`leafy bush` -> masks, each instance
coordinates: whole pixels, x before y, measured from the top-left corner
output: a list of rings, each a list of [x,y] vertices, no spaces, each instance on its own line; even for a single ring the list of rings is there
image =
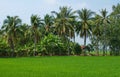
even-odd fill
[[[55,35],[51,34],[49,34],[49,35],[44,37],[41,42],[40,45],[39,47],[38,45],[38,50],[41,54],[42,55],[64,55],[66,50],[65,44],[62,42],[61,38]]]
[[[4,57],[9,56],[10,57],[12,52],[11,51],[10,47],[5,43],[4,42],[0,42],[0,57]]]
[[[80,55],[82,51],[82,50],[79,44],[77,43],[75,43],[74,49],[75,51],[73,52],[77,55]]]

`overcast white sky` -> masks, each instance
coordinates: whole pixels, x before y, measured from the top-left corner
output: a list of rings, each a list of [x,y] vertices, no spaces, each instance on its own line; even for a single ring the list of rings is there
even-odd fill
[[[49,13],[54,10],[54,11],[58,11],[59,7],[62,6],[69,6],[75,10],[77,10],[83,8],[87,8],[93,10],[91,11],[99,12],[99,10],[106,8],[109,12],[113,9],[111,9],[113,4],[114,5],[117,5],[115,4],[120,3],[120,0],[0,0],[0,26],[2,25],[3,21],[8,15],[13,16],[17,15],[22,19],[23,23],[26,23],[30,24],[30,16],[33,14],[37,14],[41,16],[42,17],[47,13],[51,14]],[[83,41],[77,37],[76,40],[78,42],[81,44],[83,44]],[[86,42],[89,43],[89,41]]]

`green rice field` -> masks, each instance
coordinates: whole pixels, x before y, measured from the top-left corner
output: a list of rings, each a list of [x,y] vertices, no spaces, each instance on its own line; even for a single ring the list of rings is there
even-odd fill
[[[85,56],[87,57],[77,56],[62,56],[64,57],[59,56],[55,56],[53,57],[31,57],[13,58],[0,58],[0,77],[120,77],[120,57],[112,57],[108,56],[104,57],[91,57]]]

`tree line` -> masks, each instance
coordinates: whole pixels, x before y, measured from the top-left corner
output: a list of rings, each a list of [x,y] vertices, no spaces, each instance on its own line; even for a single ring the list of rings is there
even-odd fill
[[[38,15],[31,15],[30,19],[31,23],[29,26],[27,23],[22,23],[22,20],[17,16],[7,16],[7,17],[3,22],[2,26],[0,30],[0,55],[1,57],[6,56],[32,56],[57,55],[74,55],[87,54],[93,51],[95,52],[95,54],[99,56],[102,51],[104,57],[108,53],[110,53],[110,55],[120,55],[120,35],[119,37],[120,31],[120,4],[118,4],[112,6],[112,12],[108,13],[107,9],[102,9],[99,14],[96,13],[88,9],[84,8],[80,10],[72,10],[72,8],[66,6],[60,7],[58,12],[54,11],[51,12],[51,16],[50,14],[46,14],[43,19]],[[75,38],[75,34],[81,38],[84,38],[84,46],[86,47],[86,51],[81,49],[79,44],[75,42]],[[91,42],[91,44],[86,45],[86,39],[89,38]],[[74,41],[71,41],[72,38]]]

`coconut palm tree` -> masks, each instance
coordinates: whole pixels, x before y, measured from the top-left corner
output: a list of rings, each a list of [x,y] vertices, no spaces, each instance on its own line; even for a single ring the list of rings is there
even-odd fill
[[[25,24],[22,24],[19,28],[21,32],[21,33],[20,37],[24,37],[23,38],[19,38],[20,42],[19,45],[25,46],[23,45],[25,45],[29,42],[30,44],[31,40],[30,37],[31,37],[30,33],[31,34],[30,30],[30,26],[28,24],[24,23]]]
[[[66,41],[68,41],[68,46],[69,44],[69,42],[68,37],[73,36],[71,35],[75,33],[73,33],[74,31],[74,24],[73,26],[72,22],[75,21],[75,15],[74,17],[75,11],[71,11],[73,10],[69,7],[70,8],[63,6],[65,7],[60,7],[59,10],[60,8],[60,12],[52,11],[53,14],[55,14],[55,18],[54,23],[55,29],[58,35],[65,38],[63,39]],[[68,50],[68,54],[70,54],[69,49]]]
[[[21,20],[18,16],[10,17],[12,16],[7,16],[7,20],[6,18],[3,23],[2,29],[4,33],[7,37],[7,39],[8,43],[11,48],[12,52],[12,57],[13,55],[13,54],[15,50],[15,45],[17,37],[17,36],[19,33],[19,28],[17,27],[21,26]]]
[[[79,21],[77,26],[76,31],[79,36],[79,33],[81,37],[84,37],[84,46],[86,46],[86,40],[87,38],[91,33],[92,28],[91,30],[91,23],[90,25],[91,19],[93,19],[94,12],[90,11],[92,10],[83,9],[81,10],[79,10],[77,11],[78,17],[80,21]]]
[[[52,11],[52,14],[53,12],[56,16],[54,23],[55,28],[57,32],[60,36],[64,36],[64,37],[69,35],[69,32],[74,30],[74,28],[71,22],[73,22],[75,19],[75,15],[74,17],[75,12],[73,11],[72,10],[69,6],[69,8],[67,7],[60,7],[59,10],[60,8],[60,12],[58,12]]]
[[[115,6],[114,4],[112,8],[113,12],[112,11],[111,15],[118,15],[119,14],[120,16],[120,4],[119,3]]]
[[[108,12],[106,9],[102,9],[100,12],[99,19],[100,25],[102,25],[102,30],[101,28],[102,32],[102,36],[103,40],[102,38],[103,46],[103,54],[104,56],[107,51],[107,41],[106,37],[107,39],[106,35],[107,27],[110,22]]]
[[[101,34],[102,33],[101,30],[101,23],[99,19],[100,19],[100,16],[98,15],[96,15],[93,21],[94,21],[93,25],[94,24],[92,28],[92,35],[91,40],[94,44],[96,49],[97,54],[99,57],[99,46]]]
[[[53,32],[52,30],[53,26],[53,16],[51,16],[47,14],[44,16],[44,23],[46,31],[46,33]]]
[[[33,34],[34,40],[34,55],[35,57],[36,49],[36,44],[37,44],[39,40],[40,30],[39,30],[41,25],[43,25],[42,21],[44,20],[40,20],[42,19],[37,15],[32,15],[31,18],[31,30]]]

